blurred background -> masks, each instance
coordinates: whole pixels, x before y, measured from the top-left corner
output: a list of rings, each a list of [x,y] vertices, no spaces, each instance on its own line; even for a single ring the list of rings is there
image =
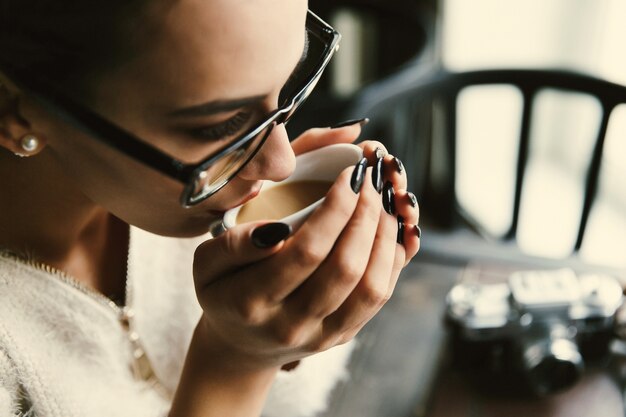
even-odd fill
[[[527,254],[558,259],[576,256],[588,263],[626,267],[626,105],[619,104],[610,111],[595,185],[582,236],[579,232],[592,157],[602,121],[603,105],[594,94],[548,86],[533,92],[527,145],[524,152],[523,181],[516,204],[515,188],[517,179],[524,98],[519,86],[498,82],[464,86],[455,98],[453,144],[447,143],[436,123],[449,108],[439,106],[432,93],[415,92],[409,104],[397,105],[394,99],[405,91],[440,80],[442,74],[458,74],[489,69],[564,70],[619,84],[626,84],[626,54],[621,43],[626,37],[626,2],[619,0],[380,0],[310,1],[310,7],[343,33],[342,45],[321,85],[290,127],[294,134],[311,125],[326,126],[350,117],[371,117],[372,123],[364,130],[364,137],[376,137],[404,160],[420,203],[424,221],[442,230],[451,230],[461,221],[486,238],[512,242]],[[515,234],[510,230],[515,216]],[[448,165],[437,161],[448,160]]]
[[[324,417],[355,415],[383,417],[428,416],[625,416],[626,363],[614,362],[586,370],[581,381],[563,393],[541,398],[526,397],[508,374],[499,379],[488,373],[458,371],[452,351],[456,345],[444,326],[447,293],[456,282],[485,284],[506,281],[513,270],[551,270],[569,266],[577,272],[608,272],[626,286],[626,51],[622,45],[626,35],[626,1],[613,0],[310,0],[310,8],[338,29],[343,36],[340,49],[316,91],[288,127],[293,136],[310,126],[329,126],[347,119],[370,117],[360,139],[378,139],[406,165],[410,188],[418,196],[423,234],[420,252],[405,270],[392,298],[359,336],[360,348],[351,363],[353,380],[335,393],[336,400]]]

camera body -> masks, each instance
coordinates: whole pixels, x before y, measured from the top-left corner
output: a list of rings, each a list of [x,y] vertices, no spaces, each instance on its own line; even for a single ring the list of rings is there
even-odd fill
[[[605,358],[613,333],[616,312],[622,304],[622,288],[616,279],[608,275],[596,274],[578,274],[569,269],[540,271],[520,271],[510,274],[508,282],[491,284],[473,283],[459,283],[451,289],[446,298],[446,320],[452,332],[452,341],[456,363],[491,372],[502,372],[523,377],[528,388],[537,395],[545,395],[568,388],[578,380],[584,370],[585,362]]]

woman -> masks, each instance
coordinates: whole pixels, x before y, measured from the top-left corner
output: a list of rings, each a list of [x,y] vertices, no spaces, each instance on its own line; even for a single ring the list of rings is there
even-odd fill
[[[283,180],[293,171],[295,154],[333,143],[354,141],[360,132],[359,122],[332,129],[312,129],[290,144],[283,124],[308,93],[334,50],[339,36],[307,10],[306,0],[77,1],[0,0],[0,249],[0,415],[69,416],[252,416],[305,414],[320,410],[320,403],[306,405],[307,396],[324,396],[341,372],[346,350],[329,348],[349,342],[390,296],[400,271],[419,249],[418,211],[400,163],[375,142],[361,143],[371,168],[346,170],[333,185],[323,206],[294,234],[277,222],[243,224],[211,240],[203,236],[224,211],[256,195],[263,180]],[[304,397],[281,398],[281,394],[306,380],[287,381],[282,392],[272,385],[306,370],[309,362],[331,382],[307,385]],[[305,410],[279,410],[295,402]]]

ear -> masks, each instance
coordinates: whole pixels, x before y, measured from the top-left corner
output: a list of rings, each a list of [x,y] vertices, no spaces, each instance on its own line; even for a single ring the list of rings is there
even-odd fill
[[[20,114],[19,107],[19,90],[13,85],[0,73],[0,148],[4,148],[19,156],[33,156],[40,152],[45,146],[45,140],[44,135],[32,131],[30,123]]]

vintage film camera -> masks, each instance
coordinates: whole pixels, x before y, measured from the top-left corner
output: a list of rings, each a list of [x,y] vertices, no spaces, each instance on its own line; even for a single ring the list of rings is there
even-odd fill
[[[585,361],[589,363],[606,357],[612,339],[616,313],[622,304],[622,289],[617,280],[611,276],[598,274],[577,274],[568,268],[548,271],[520,271],[510,274],[508,282],[491,284],[471,283],[459,283],[451,289],[446,298],[446,321],[451,330],[454,361],[461,366],[481,372],[505,374],[519,381],[534,394],[546,395],[568,388],[576,382],[584,370]]]

